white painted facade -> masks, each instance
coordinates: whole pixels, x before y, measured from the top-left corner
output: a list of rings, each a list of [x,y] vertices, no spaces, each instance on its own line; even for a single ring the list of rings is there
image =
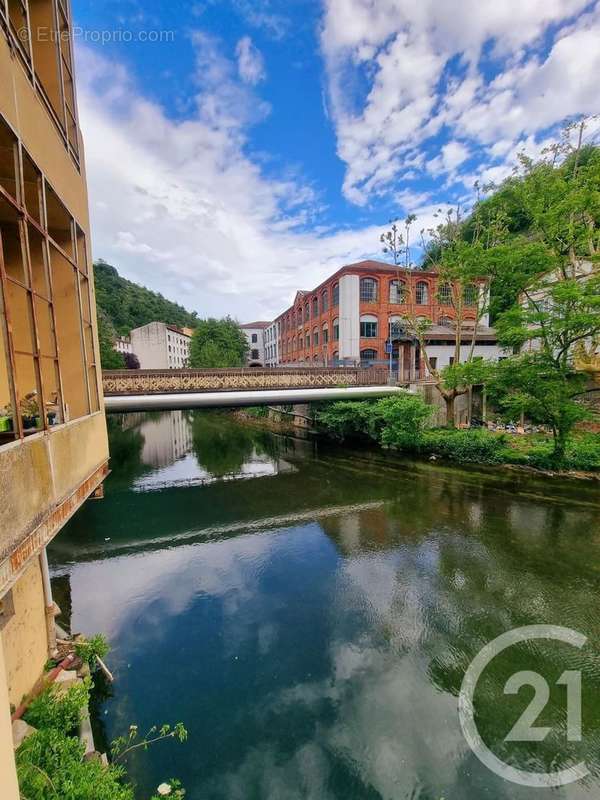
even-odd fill
[[[265,366],[266,362],[265,340],[267,323],[256,324],[250,323],[245,325],[240,326],[247,338],[249,350],[246,363],[250,366]]]
[[[130,337],[133,351],[139,360],[141,369],[181,369],[187,367],[190,353],[191,337],[174,327],[160,322],[153,322],[130,331]]]
[[[115,340],[114,349],[118,352],[124,354],[133,353],[133,348],[130,337],[117,337]]]
[[[359,300],[360,286],[360,275],[348,274],[341,277],[339,281],[339,360],[360,361],[360,304]]]
[[[279,337],[280,331],[279,329],[280,323],[276,322],[272,322],[265,330],[265,365],[269,367],[275,367],[279,362]]]

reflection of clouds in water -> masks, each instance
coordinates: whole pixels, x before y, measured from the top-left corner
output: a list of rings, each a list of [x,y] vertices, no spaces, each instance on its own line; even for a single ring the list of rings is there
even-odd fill
[[[261,599],[260,580],[261,566],[277,547],[277,533],[241,536],[221,542],[205,543],[201,547],[185,546],[112,559],[105,562],[84,563],[74,566],[71,575],[74,616],[74,629],[78,629],[79,619],[84,620],[87,632],[103,631],[110,639],[118,640],[119,636],[137,636],[147,638],[151,630],[153,636],[160,636],[161,627],[169,624],[168,618],[183,614],[195,598],[204,595],[219,598],[223,601],[225,631],[224,641],[242,634],[239,628],[248,625],[241,619],[235,620],[238,609],[250,603],[257,607],[256,618],[260,618]],[[143,630],[134,624],[143,621]],[[234,640],[230,647],[237,647]]]
[[[219,777],[217,793],[228,800],[245,800],[249,797],[256,797],[262,800],[333,800],[334,796],[330,792],[328,788],[330,769],[328,758],[322,747],[313,741],[297,749],[291,756],[284,756],[269,746],[256,747],[249,752],[238,769]]]
[[[199,465],[195,455],[189,454],[175,462],[166,466],[158,468],[150,474],[142,476],[135,481],[131,487],[133,491],[154,491],[176,486],[188,486],[205,485],[219,481],[251,478],[270,477],[275,476],[283,472],[294,472],[294,468],[286,462],[275,461],[267,456],[257,455],[255,451],[249,461],[239,466],[236,471],[226,475],[216,477]]]

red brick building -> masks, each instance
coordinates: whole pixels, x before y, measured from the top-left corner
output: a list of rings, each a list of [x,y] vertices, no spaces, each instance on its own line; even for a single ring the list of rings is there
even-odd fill
[[[279,363],[327,365],[382,362],[390,358],[385,345],[392,341],[393,357],[407,368],[418,370],[422,368],[418,345],[408,336],[396,333],[405,318],[412,313],[433,322],[437,336],[443,338],[443,330],[451,328],[455,314],[452,304],[452,286],[439,286],[439,276],[435,272],[403,269],[378,261],[367,260],[342,267],[337,272],[311,291],[298,291],[293,304],[275,320],[279,347]],[[475,321],[478,292],[487,291],[487,282],[483,279],[475,283],[463,317]],[[485,317],[480,324],[487,327],[489,321]],[[449,331],[448,340],[455,335]]]

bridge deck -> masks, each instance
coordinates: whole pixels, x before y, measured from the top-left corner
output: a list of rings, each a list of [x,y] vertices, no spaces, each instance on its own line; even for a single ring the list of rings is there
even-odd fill
[[[257,391],[381,386],[388,384],[388,371],[384,368],[297,368],[247,369],[181,370],[124,370],[103,372],[103,387],[105,397],[118,396],[194,393]]]

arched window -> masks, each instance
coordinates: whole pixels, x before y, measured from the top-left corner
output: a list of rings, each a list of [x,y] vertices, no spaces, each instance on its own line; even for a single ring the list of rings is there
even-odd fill
[[[404,281],[398,280],[391,280],[389,286],[389,302],[392,304],[400,304],[406,302],[406,286]]]
[[[463,296],[465,305],[469,306],[473,306],[477,305],[479,294],[479,290],[477,284],[468,284],[464,289]]]
[[[329,295],[327,290],[322,291],[321,300],[321,309],[322,313],[324,313],[328,311],[329,307]]]
[[[329,341],[329,333],[328,324],[324,323],[322,327],[322,344],[327,345]]]
[[[312,313],[314,318],[318,317],[319,315],[319,302],[318,297],[314,297],[312,301]]]
[[[429,301],[429,288],[427,283],[423,281],[419,281],[416,285],[416,304],[421,305],[427,305]]]
[[[378,283],[376,279],[368,277],[360,279],[360,301],[370,303],[377,301],[377,294]]]
[[[305,349],[309,349],[310,347],[310,334],[308,331],[305,336]]]
[[[335,307],[339,306],[339,284],[335,284],[333,287],[332,292],[332,298],[333,306]]]
[[[319,342],[319,332],[317,328],[316,327],[313,331],[313,345],[314,347],[318,346]]]
[[[333,320],[333,340],[335,341],[339,341],[339,319],[337,318]]]
[[[444,283],[440,285],[438,292],[438,301],[441,305],[445,305],[447,306],[452,305],[452,286],[448,283]]]
[[[308,303],[306,303],[305,308],[305,321],[308,321],[310,317],[310,304]]]
[[[454,322],[452,318],[448,316],[440,316],[438,320],[438,324],[443,327],[452,328],[454,324]]]
[[[361,359],[361,362],[371,362],[376,360],[378,355],[376,350],[370,348],[361,351],[360,355]]]
[[[378,334],[378,320],[376,316],[372,315],[362,315],[360,318],[360,334],[361,338],[377,338]]]

